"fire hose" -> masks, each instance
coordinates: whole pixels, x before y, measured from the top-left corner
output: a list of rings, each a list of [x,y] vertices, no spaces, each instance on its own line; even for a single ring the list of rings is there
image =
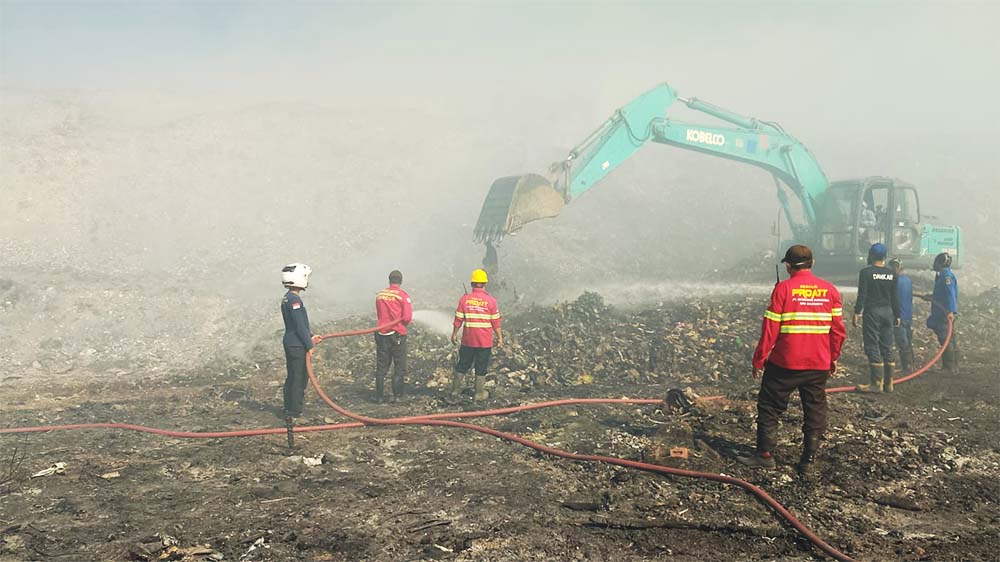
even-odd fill
[[[854,560],[828,544],[803,524],[790,512],[761,488],[747,481],[727,475],[694,471],[606,456],[574,453],[546,446],[516,435],[477,425],[454,421],[450,419],[493,416],[557,406],[580,404],[661,404],[661,399],[566,399],[504,408],[466,412],[456,412],[392,418],[374,418],[354,413],[334,403],[321,388],[312,368],[311,354],[307,354],[307,373],[320,398],[332,409],[356,422],[300,427],[295,427],[294,432],[309,432],[357,428],[372,425],[421,425],[459,428],[479,432],[523,445],[547,454],[572,460],[598,462],[675,476],[706,479],[740,487],[754,495],[771,508],[816,547],[837,560],[850,562]],[[285,428],[270,428],[217,432],[193,432],[175,431],[123,423],[89,423],[0,429],[0,434],[14,434],[79,429],[123,429],[179,438],[224,438],[282,434]],[[895,384],[905,383],[923,374],[938,361],[949,344],[952,336],[953,322],[949,317],[947,335],[939,350],[925,366],[896,380]],[[368,334],[390,328],[399,322],[395,322],[373,328],[320,335],[320,340]],[[837,393],[857,390],[856,385],[827,389],[827,393]],[[722,400],[724,396],[708,396],[701,400]]]

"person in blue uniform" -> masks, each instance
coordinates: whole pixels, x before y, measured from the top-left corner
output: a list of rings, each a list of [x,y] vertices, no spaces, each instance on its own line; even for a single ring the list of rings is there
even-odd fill
[[[286,265],[282,270],[282,285],[288,289],[281,302],[281,311],[285,329],[283,344],[285,354],[287,374],[284,386],[284,414],[286,425],[290,428],[295,419],[302,414],[304,395],[308,380],[306,357],[320,340],[319,336],[312,335],[309,324],[308,315],[300,295],[308,286],[311,269],[308,265],[297,263]],[[291,433],[288,439],[291,443]]]
[[[933,263],[933,268],[936,273],[934,288],[932,295],[921,295],[922,299],[932,301],[931,311],[926,324],[937,336],[939,343],[943,345],[948,333],[949,320],[954,321],[958,313],[958,284],[955,276],[951,269],[952,258],[948,253],[944,252],[937,255]],[[944,369],[951,374],[958,374],[959,366],[957,336],[953,323],[953,331],[949,344],[941,356]]]
[[[888,265],[896,274],[900,316],[900,324],[894,328],[895,343],[899,354],[900,363],[904,373],[908,374],[912,372],[914,365],[914,357],[912,345],[912,320],[913,300],[912,281],[910,277],[904,273],[904,268],[899,258],[893,258]]]

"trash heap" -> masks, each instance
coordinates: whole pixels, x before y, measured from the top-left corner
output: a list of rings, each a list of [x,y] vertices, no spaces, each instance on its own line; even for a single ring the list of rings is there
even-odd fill
[[[536,386],[626,382],[649,383],[701,384],[729,380],[746,370],[759,327],[760,299],[736,297],[708,302],[695,300],[680,302],[661,303],[650,309],[626,312],[607,305],[599,294],[587,292],[574,301],[547,307],[534,307],[508,318],[507,346],[497,352],[494,370],[501,381],[511,385]]]
[[[745,382],[749,376],[750,360],[759,335],[762,314],[767,301],[758,295],[692,295],[685,299],[655,303],[643,308],[619,308],[608,305],[598,293],[586,292],[575,300],[551,305],[532,305],[507,314],[504,320],[505,347],[494,350],[487,384],[511,390],[579,385],[665,384],[674,387],[716,386],[731,382]],[[414,323],[409,332],[409,383],[432,389],[447,388],[458,350],[443,336]],[[324,371],[343,370],[356,381],[371,384],[374,368],[374,348],[372,336],[339,339],[320,348],[326,363],[319,368]],[[1000,288],[969,297],[962,304],[959,337],[963,331],[976,330],[994,341],[1000,336],[1000,327],[986,320],[1000,311]],[[862,380],[853,367],[865,364],[858,332],[850,328],[839,378],[846,384]],[[921,360],[931,357],[937,346],[932,334],[922,326],[927,307],[920,303],[915,318],[915,347]],[[369,327],[371,318],[355,317],[321,328],[325,332]],[[977,345],[981,340],[964,338],[967,346]],[[849,298],[843,305],[849,310],[854,305]]]
[[[620,310],[608,305],[599,294],[588,291],[575,300],[547,306],[533,305],[509,315],[504,319],[505,347],[494,351],[489,378],[505,388],[634,383],[700,385],[736,380],[745,377],[758,332],[762,305],[759,298],[738,296],[700,300],[662,302],[650,308],[637,310]],[[413,325],[409,337],[409,382],[430,388],[442,388],[448,385],[457,351],[445,337]],[[357,381],[370,381],[375,368],[372,336],[340,339],[321,348],[326,369],[344,369]],[[329,331],[365,327],[370,319],[352,318],[320,330]]]

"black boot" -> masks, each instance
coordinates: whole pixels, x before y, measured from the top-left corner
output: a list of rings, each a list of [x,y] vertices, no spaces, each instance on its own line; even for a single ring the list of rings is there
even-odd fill
[[[400,375],[393,374],[392,379],[392,394],[391,402],[395,403],[403,398],[404,394],[402,376]]]
[[[894,374],[895,364],[892,362],[886,362],[883,366],[883,381],[882,388],[884,393],[892,393],[894,389]]]
[[[294,418],[291,416],[286,416],[285,421],[287,436],[287,441],[289,449],[294,449]]]
[[[900,351],[900,364],[903,374],[911,374],[914,370],[914,360],[913,351]]]
[[[385,375],[376,373],[376,382],[375,399],[376,403],[382,404],[385,400],[384,395],[384,389]]]
[[[814,475],[816,468],[816,458],[819,447],[819,440],[818,436],[805,436],[803,444],[803,449],[802,454],[796,468],[802,476],[807,477]]]
[[[951,342],[942,355],[942,360],[943,366],[946,372],[951,375],[958,375],[958,357],[957,348],[953,342]]]

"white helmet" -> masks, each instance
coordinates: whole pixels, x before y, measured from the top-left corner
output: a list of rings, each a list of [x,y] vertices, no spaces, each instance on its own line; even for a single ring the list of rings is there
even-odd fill
[[[302,289],[307,289],[309,277],[311,273],[311,269],[308,265],[300,263],[294,263],[285,266],[282,270],[282,285],[286,287],[296,287]]]

